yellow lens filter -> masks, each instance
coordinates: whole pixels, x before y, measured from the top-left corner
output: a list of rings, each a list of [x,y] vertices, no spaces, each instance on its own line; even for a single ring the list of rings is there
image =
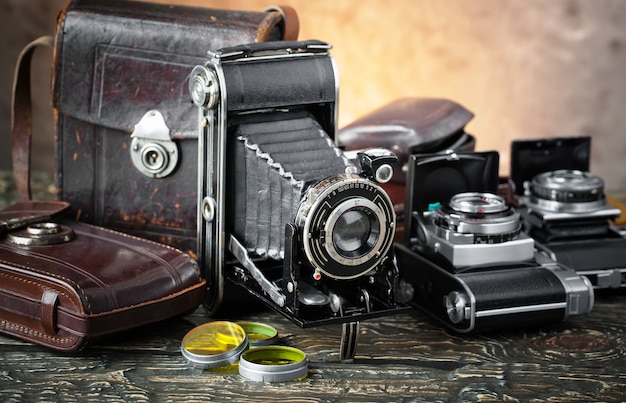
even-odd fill
[[[194,328],[185,335],[182,341],[181,350],[183,355],[191,366],[202,369],[217,368],[223,367],[234,363],[238,361],[240,356],[248,347],[249,342],[246,333],[242,327],[234,323],[223,321],[207,323]]]
[[[308,359],[302,351],[291,347],[273,345],[278,339],[277,331],[272,327],[261,323],[251,322],[241,322],[215,321],[198,326],[187,333],[182,340],[181,347],[182,354],[190,366],[203,369],[210,369],[226,367],[239,361],[239,373],[243,376],[254,381],[269,382],[281,382],[305,377],[308,371]]]

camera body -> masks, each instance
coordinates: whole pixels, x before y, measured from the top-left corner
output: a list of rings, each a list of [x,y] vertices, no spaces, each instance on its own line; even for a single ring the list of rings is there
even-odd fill
[[[475,152],[467,153],[413,155],[409,167],[406,203],[406,243],[395,247],[402,281],[413,290],[413,297],[409,304],[427,313],[454,331],[463,333],[498,328],[528,326],[558,322],[569,316],[589,312],[593,306],[594,292],[587,279],[536,252],[533,239],[523,232],[519,213],[497,194],[499,156],[497,152]]]
[[[359,153],[360,167],[351,162],[336,145],[338,77],[327,43],[316,41],[259,43],[224,49],[209,54],[209,60],[192,71],[189,84],[191,94],[200,114],[198,207],[198,257],[209,287],[206,306],[211,313],[219,307],[226,283],[235,283],[302,327],[333,322],[347,322],[392,313],[404,308],[396,302],[398,271],[391,248],[396,224],[392,202],[379,184],[391,178],[396,157],[390,151],[378,149]]]
[[[626,239],[610,222],[622,213],[606,201],[603,179],[588,172],[591,141],[590,137],[566,137],[560,138],[513,141],[511,151],[511,189],[524,223],[526,233],[533,237],[537,248],[561,265],[566,266],[587,277],[596,288],[617,288],[626,286]]]

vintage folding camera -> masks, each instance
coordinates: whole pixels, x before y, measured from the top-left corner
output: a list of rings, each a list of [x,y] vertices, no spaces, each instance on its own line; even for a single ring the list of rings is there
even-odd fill
[[[588,280],[535,251],[533,239],[523,233],[519,213],[497,193],[499,156],[497,152],[412,155],[408,176],[406,205],[407,209],[406,242],[395,247],[403,284],[413,289],[413,297],[410,304],[432,316],[454,331],[463,333],[498,328],[528,326],[558,322],[571,315],[587,313],[593,307],[594,291]]]
[[[398,271],[392,252],[396,216],[389,197],[379,184],[391,178],[396,156],[387,150],[370,150],[360,154],[361,167],[357,168],[335,144],[337,116],[337,74],[328,44],[318,41],[258,43],[225,49],[209,54],[209,60],[192,71],[189,85],[193,100],[200,108],[199,193],[199,259],[209,286],[207,308],[210,312],[217,309],[224,294],[225,280],[239,285],[301,326],[354,321],[402,310],[396,301]]]
[[[610,221],[619,217],[621,212],[607,202],[604,192],[604,180],[589,172],[591,137],[566,137],[549,139],[513,141],[511,151],[511,186],[528,234],[535,239],[536,247],[558,262],[589,278],[596,288],[617,288],[626,286],[626,240],[621,232]]]

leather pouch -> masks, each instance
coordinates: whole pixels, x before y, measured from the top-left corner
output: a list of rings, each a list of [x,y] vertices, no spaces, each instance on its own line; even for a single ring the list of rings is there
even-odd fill
[[[68,203],[55,201],[29,201],[18,203],[0,212],[0,332],[61,351],[76,351],[89,343],[117,333],[185,313],[195,309],[205,299],[206,287],[195,261],[188,255],[176,249],[150,241],[68,219],[59,214],[69,207]]]
[[[60,13],[54,39],[52,97],[56,120],[56,183],[59,199],[70,202],[70,215],[78,220],[154,240],[194,253],[197,241],[198,132],[199,120],[197,108],[192,103],[188,87],[189,75],[193,67],[206,61],[208,51],[245,43],[296,38],[298,31],[298,18],[290,7],[271,7],[264,11],[240,11],[160,4],[123,0],[73,0]],[[28,199],[28,184],[24,182],[29,157],[23,136],[14,134],[14,154],[25,157],[13,159],[22,201]],[[27,114],[22,102],[16,113]]]
[[[401,165],[408,165],[409,155],[442,152],[449,150],[457,152],[466,152],[473,151],[475,144],[475,140],[473,136],[465,132],[465,126],[473,118],[474,114],[457,103],[446,99],[413,97],[395,100],[345,126],[339,132],[338,137],[339,143],[348,150],[357,150],[372,147],[381,147],[389,149],[397,155]],[[407,169],[399,169],[394,172],[393,182],[405,184]]]

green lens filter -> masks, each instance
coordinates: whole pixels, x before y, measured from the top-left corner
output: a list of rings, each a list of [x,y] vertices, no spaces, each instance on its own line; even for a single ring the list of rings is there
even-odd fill
[[[249,342],[250,347],[265,346],[275,344],[278,338],[278,333],[276,329],[271,326],[262,323],[252,322],[237,322],[237,324],[243,328],[247,335]]]
[[[243,376],[254,381],[265,382],[283,382],[301,378],[307,375],[308,369],[308,360],[304,352],[295,348],[283,346],[265,346],[250,349],[243,353],[239,365],[239,373]]]

